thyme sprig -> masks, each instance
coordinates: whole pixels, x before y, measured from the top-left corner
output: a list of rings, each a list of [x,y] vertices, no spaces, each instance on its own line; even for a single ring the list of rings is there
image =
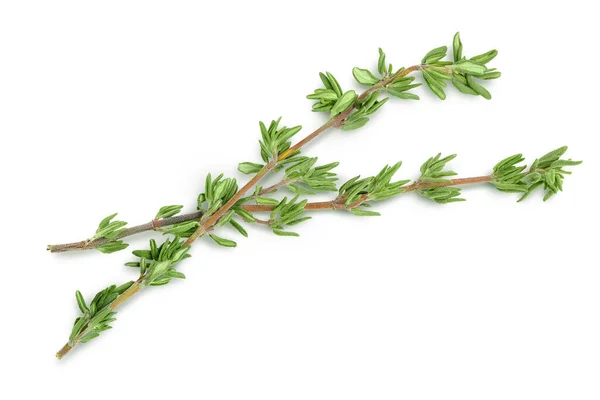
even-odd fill
[[[369,87],[359,95],[354,89],[344,91],[332,73],[319,73],[322,85],[306,97],[315,101],[312,111],[329,113],[327,122],[294,144],[293,140],[301,131],[301,126],[285,127],[278,118],[267,124],[260,122],[259,162],[243,162],[238,165],[238,171],[253,176],[240,188],[235,178],[207,175],[203,191],[197,197],[197,211],[181,215],[182,205],[161,206],[153,220],[145,224],[127,228],[125,222],[114,220],[116,213],[106,217],[90,239],[68,244],[47,246],[51,252],[96,249],[104,253],[110,253],[127,248],[124,238],[144,231],[157,230],[167,237],[160,245],[152,238],[147,249],[133,251],[134,261],[126,262],[127,266],[139,269],[138,279],[119,286],[113,285],[100,291],[88,305],[80,291],[75,293],[81,314],[75,321],[68,343],[56,354],[59,359],[77,345],[93,339],[111,327],[118,306],[144,287],[165,285],[175,278],[186,278],[175,267],[189,255],[190,246],[199,238],[205,237],[223,247],[236,247],[237,243],[220,230],[225,226],[233,227],[241,236],[248,237],[247,225],[255,224],[264,225],[278,236],[298,236],[293,227],[310,219],[308,212],[323,210],[346,211],[358,216],[375,216],[380,214],[371,208],[376,203],[410,192],[414,192],[437,203],[444,204],[463,200],[459,186],[489,183],[502,192],[522,194],[521,201],[539,188],[545,191],[544,201],[562,190],[567,167],[578,165],[579,161],[561,159],[567,148],[562,147],[535,160],[529,169],[521,163],[525,160],[520,154],[508,157],[495,165],[489,175],[469,178],[454,178],[457,174],[447,166],[457,155],[443,157],[440,153],[425,161],[416,180],[394,178],[402,166],[401,162],[384,166],[377,175],[363,178],[356,176],[337,187],[337,161],[319,166],[317,157],[308,157],[300,154],[304,146],[330,129],[353,130],[363,127],[389,100],[384,94],[406,100],[419,100],[412,90],[420,86],[410,74],[419,71],[428,88],[443,101],[448,80],[462,93],[492,98],[479,81],[498,78],[500,73],[486,65],[498,55],[495,49],[468,59],[462,55],[463,45],[457,32],[453,42],[452,61],[445,60],[448,50],[445,46],[435,48],[426,54],[420,63],[407,68],[394,69],[387,61],[385,53],[380,48],[377,73],[355,66],[352,73],[357,82]],[[338,194],[329,201],[310,202],[305,197],[317,193],[334,191]],[[265,188],[259,184],[264,177],[276,173],[281,175],[280,182]],[[269,212],[267,219],[256,218],[255,213]],[[277,196],[282,189],[294,196]]]

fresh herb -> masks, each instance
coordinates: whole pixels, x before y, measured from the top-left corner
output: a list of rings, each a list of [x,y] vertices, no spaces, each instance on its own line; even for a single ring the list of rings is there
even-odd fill
[[[299,236],[292,228],[310,219],[308,213],[320,210],[339,210],[359,216],[376,216],[380,214],[371,208],[374,204],[412,191],[439,204],[462,201],[460,185],[489,183],[502,192],[521,194],[520,202],[538,189],[545,191],[544,201],[563,190],[564,175],[571,173],[566,169],[581,162],[561,158],[568,148],[562,147],[535,160],[528,169],[521,154],[508,157],[496,164],[488,175],[469,178],[455,178],[456,174],[449,166],[456,155],[443,157],[440,153],[425,161],[416,180],[395,178],[401,167],[401,161],[384,167],[377,175],[363,178],[356,176],[337,187],[337,162],[319,164],[317,158],[300,155],[302,147],[331,129],[354,130],[366,125],[388,100],[385,94],[404,100],[419,100],[413,90],[420,86],[410,74],[419,72],[430,91],[443,101],[450,81],[462,93],[490,99],[491,95],[482,82],[500,77],[500,73],[487,65],[499,54],[494,50],[469,58],[463,57],[463,45],[457,32],[453,40],[452,61],[446,60],[448,49],[444,46],[429,51],[417,65],[396,69],[387,62],[385,53],[380,48],[376,73],[356,66],[351,72],[358,83],[368,87],[360,95],[353,90],[344,91],[332,73],[319,74],[322,85],[307,97],[314,102],[312,111],[329,113],[328,122],[292,144],[301,130],[301,126],[285,127],[279,118],[267,124],[259,122],[258,162],[248,161],[238,164],[238,171],[253,176],[240,188],[235,178],[207,175],[203,192],[198,195],[196,212],[181,214],[182,205],[161,206],[153,221],[126,229],[126,222],[114,220],[116,214],[105,217],[90,239],[73,243],[47,246],[51,252],[96,249],[104,253],[111,253],[128,247],[122,239],[141,232],[155,230],[167,236],[160,245],[153,238],[146,249],[133,251],[134,259],[125,265],[139,269],[138,279],[119,286],[113,285],[100,291],[88,305],[80,292],[76,291],[76,301],[82,314],[76,319],[68,343],[56,354],[59,359],[77,345],[93,339],[111,327],[118,306],[145,287],[166,285],[173,279],[186,277],[175,268],[183,260],[189,257],[190,246],[198,239],[204,237],[221,246],[234,248],[237,244],[223,227],[227,226],[245,237],[249,236],[245,225],[262,224],[278,236]],[[337,192],[330,201],[310,202],[304,197],[323,192]],[[281,181],[265,189],[258,184],[266,175],[281,174]],[[287,190],[295,196],[275,197],[279,190]],[[258,213],[267,213],[267,219],[257,218]]]

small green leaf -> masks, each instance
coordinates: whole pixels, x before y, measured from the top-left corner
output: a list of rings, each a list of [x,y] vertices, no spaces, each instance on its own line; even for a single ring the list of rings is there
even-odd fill
[[[332,108],[330,113],[332,118],[339,114],[342,113],[352,106],[353,106],[357,96],[355,90],[350,90],[342,95],[335,104]]]
[[[355,215],[358,216],[380,216],[381,214],[377,212],[358,208],[353,208],[349,210]]]
[[[117,213],[113,213],[115,214],[112,214],[103,219],[100,223],[97,231],[98,231],[106,227],[115,216],[119,214]]]
[[[396,92],[398,91],[392,89],[388,89],[388,93],[398,98],[408,100],[420,100],[419,96],[412,93],[406,92]]]
[[[279,236],[296,237],[300,236],[299,235],[299,234],[295,232],[287,231],[280,229],[275,228],[273,229],[272,229],[275,234]]]
[[[118,240],[120,241],[112,241],[97,247],[98,248],[96,249],[105,254],[108,254],[116,252],[124,249],[128,247],[128,244],[123,242],[124,241]]]
[[[446,100],[446,95],[440,82],[430,74],[427,70],[423,69],[422,72],[424,78],[427,84],[427,85],[434,94],[442,100]]]
[[[99,333],[95,332],[91,332],[87,334],[79,341],[82,343],[86,343],[95,338],[99,336]]]
[[[491,50],[485,53],[471,58],[470,60],[477,63],[482,64],[486,64],[491,61],[497,56],[498,52],[497,50]]]
[[[462,60],[453,64],[451,68],[456,71],[465,74],[470,74],[478,76],[483,74],[487,71],[486,67],[480,64],[470,61],[466,60]]]
[[[170,277],[165,277],[157,279],[156,279],[151,282],[150,285],[153,286],[160,286],[165,285],[169,283],[171,279]]]
[[[180,235],[192,230],[194,230],[199,226],[199,222],[197,221],[186,221],[188,222],[183,222],[164,229],[163,233],[167,234]]]
[[[332,89],[333,88],[329,79],[325,74],[321,73],[319,73],[319,76],[323,84],[326,89]]]
[[[336,79],[330,72],[326,72],[328,78],[331,86],[331,89],[336,93],[338,97],[342,96],[342,91],[341,87]]]
[[[229,222],[239,233],[245,237],[248,237],[248,233],[247,232],[243,227],[242,225],[241,225],[237,222],[233,220],[230,220]]]
[[[213,234],[209,234],[210,238],[215,241],[215,242],[221,246],[228,247],[235,247],[237,246],[236,242],[233,241],[228,239],[223,238]]]
[[[155,217],[155,219],[162,219],[171,217],[179,213],[183,207],[182,205],[171,205],[169,206],[165,206],[160,208],[160,209]]]
[[[573,161],[569,159],[570,160],[558,160],[553,162],[550,166],[550,168],[560,168],[568,166],[574,166],[579,165],[583,162],[581,161]]]
[[[251,213],[245,210],[240,207],[234,207],[234,212],[237,214],[247,222],[255,222],[256,219],[254,217]]]
[[[471,75],[467,75],[467,82],[469,87],[470,87],[480,95],[486,99],[489,100],[491,99],[491,94],[482,86],[475,81]]]
[[[257,204],[262,205],[275,205],[279,204],[279,201],[275,199],[266,197],[258,196],[253,199],[255,200]]]
[[[352,71],[353,75],[357,81],[361,84],[370,86],[375,84],[379,82],[379,79],[374,76],[369,70],[356,67],[354,67]]]
[[[501,77],[501,72],[497,71],[490,71],[492,72],[487,72],[477,77],[480,79],[487,80],[489,80],[496,79]]]
[[[140,258],[153,259],[152,254],[153,253],[149,250],[135,250],[131,253],[135,256]]]
[[[246,174],[251,174],[259,172],[264,166],[263,164],[260,164],[248,162],[243,162],[238,164],[238,170],[243,173]]]
[[[442,46],[432,50],[426,54],[422,61],[423,64],[434,64],[441,60],[446,55],[447,51],[447,47],[446,46]]]
[[[186,278],[184,274],[173,269],[169,269],[166,273],[167,276],[171,278],[185,279]]]
[[[344,124],[340,129],[346,131],[358,129],[365,125],[369,120],[369,118],[365,117],[363,117],[356,120],[354,120]]]
[[[460,39],[460,35],[458,31],[454,36],[453,41],[453,52],[454,62],[458,61],[462,59],[462,43]]]
[[[89,313],[89,310],[87,306],[83,297],[83,296],[79,290],[77,290],[76,293],[76,299],[78,306],[82,313],[82,314]]]
[[[462,93],[476,96],[479,94],[477,92],[465,84],[464,84],[458,79],[453,77],[452,82],[453,84],[456,88],[458,90]]]
[[[383,76],[384,75],[386,74],[386,56],[382,49],[380,48],[377,50],[379,51],[378,66],[378,70],[379,74]]]

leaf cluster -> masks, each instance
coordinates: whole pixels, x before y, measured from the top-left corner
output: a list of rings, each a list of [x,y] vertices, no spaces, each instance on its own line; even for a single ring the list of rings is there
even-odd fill
[[[317,102],[313,104],[312,111],[317,112],[330,112],[330,116],[331,118],[345,111],[354,104],[357,97],[355,90],[350,90],[344,93],[336,78],[330,72],[320,73],[319,75],[324,87],[315,89],[314,93],[307,95],[306,97],[311,100],[316,100]]]
[[[438,153],[437,155],[428,159],[420,168],[421,175],[417,181],[416,192],[421,195],[439,204],[445,204],[453,202],[464,201],[464,199],[459,197],[462,194],[460,188],[447,186],[448,187],[423,188],[419,188],[419,184],[428,183],[436,184],[437,183],[445,183],[450,181],[447,177],[457,175],[454,171],[445,169],[447,163],[455,158],[456,154],[441,158],[441,153]]]
[[[278,162],[279,156],[291,147],[291,143],[290,139],[300,131],[302,127],[298,126],[288,128],[284,126],[279,128],[281,118],[272,121],[268,128],[261,120],[259,123],[261,134],[261,140],[259,140],[261,157],[265,164]],[[238,170],[245,174],[254,174],[259,172],[266,165],[262,164],[249,162],[243,162],[238,165]]]
[[[80,290],[76,291],[76,300],[82,316],[76,318],[69,339],[69,345],[73,346],[79,343],[85,343],[99,336],[100,332],[113,328],[109,324],[117,319],[113,316],[117,313],[110,309],[110,305],[132,285],[134,281],[130,281],[120,286],[112,285],[97,293],[88,307]]]
[[[158,286],[168,284],[172,278],[185,278],[184,274],[175,270],[174,266],[181,261],[192,256],[189,253],[190,246],[183,246],[184,241],[177,237],[172,240],[167,238],[159,247],[154,239],[149,240],[149,250],[136,250],[131,253],[140,259],[138,261],[125,263],[126,266],[135,267],[140,268],[140,275],[143,286]]]
[[[494,168],[492,184],[502,191],[507,192],[512,192],[523,193],[523,196],[518,201],[522,201],[540,187],[545,193],[543,200],[546,201],[553,196],[562,191],[565,176],[572,173],[563,169],[566,167],[579,165],[582,161],[574,161],[570,159],[561,159],[567,150],[567,146],[563,146],[548,153],[534,161],[528,171],[526,171],[527,165],[516,165],[525,160],[521,154],[517,154],[500,161]]]
[[[368,116],[375,113],[377,111],[387,102],[388,98],[378,100],[380,93],[379,89],[369,93],[366,97],[359,99],[355,102],[356,111],[352,112],[343,122],[341,129],[345,131],[358,129],[364,126],[369,120]]]
[[[454,73],[452,79],[453,84],[461,93],[483,97],[488,100],[491,100],[491,95],[487,89],[481,85],[480,80],[490,80],[499,78],[502,74],[494,68],[487,68],[487,64],[493,60],[498,54],[498,50],[491,50],[482,54],[472,57],[469,59],[463,56],[463,45],[458,32],[454,35],[453,44],[453,53],[454,63],[452,67]]]
[[[378,49],[379,55],[377,66],[377,71],[381,78],[377,78],[374,73],[367,69],[356,67],[354,67],[352,72],[354,77],[358,83],[365,85],[372,86],[389,77],[396,75],[401,72],[402,72],[403,68],[401,68],[395,72],[391,63],[389,64],[386,63],[386,55],[384,51],[380,48]]]
[[[123,221],[113,220],[116,216],[117,212],[104,218],[100,223],[95,233],[88,241],[88,243],[99,239],[106,239],[109,241],[95,248],[103,253],[108,254],[125,249],[129,246],[121,240],[116,239],[119,235],[126,231],[124,227],[128,223]]]
[[[314,194],[318,191],[337,191],[336,182],[338,179],[336,173],[330,171],[339,165],[338,161],[319,166],[315,166],[318,159],[317,157],[311,157],[297,156],[286,160],[285,166],[284,181],[287,182],[287,187],[293,194],[306,194],[310,195]]]
[[[372,86],[377,85],[386,80],[393,79],[392,81],[386,84],[383,89],[387,91],[389,94],[401,99],[418,100],[418,96],[408,91],[421,85],[420,83],[412,84],[415,78],[407,76],[395,79],[391,78],[404,71],[404,67],[394,72],[392,64],[386,64],[386,56],[382,49],[379,47],[378,74],[382,77],[380,78],[375,77],[375,74],[367,69],[355,67],[352,72],[358,83],[365,85]],[[382,102],[386,100],[385,98]]]
[[[448,51],[447,46],[443,46],[433,49],[425,55],[420,68],[425,81],[430,90],[438,97],[443,100],[446,98],[445,88],[448,87],[446,81],[450,81],[461,93],[481,96],[488,100],[491,99],[491,95],[487,89],[483,87],[478,80],[487,80],[499,78],[502,75],[497,70],[488,68],[487,64],[495,58],[498,53],[495,49],[468,59],[463,56],[463,45],[458,32],[454,35],[453,44],[453,57],[454,61],[443,61]]]
[[[390,181],[402,165],[402,161],[391,166],[387,165],[375,176],[367,177],[362,179],[358,176],[352,178],[343,184],[339,190],[338,199],[343,200],[345,207],[354,214],[360,216],[376,216],[381,215],[377,212],[366,210],[361,207],[369,207],[368,201],[378,201],[387,199],[395,196],[403,192],[403,186],[411,180]]]
[[[278,203],[270,214],[269,224],[274,234],[281,236],[299,236],[299,234],[291,231],[285,230],[286,227],[294,226],[312,218],[308,216],[303,216],[305,210],[304,208],[307,203],[307,200],[303,200],[299,201],[299,197],[298,195],[288,201],[288,197],[285,197],[280,201]]]

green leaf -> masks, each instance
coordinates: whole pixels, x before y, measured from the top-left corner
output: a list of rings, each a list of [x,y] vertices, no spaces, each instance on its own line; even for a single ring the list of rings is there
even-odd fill
[[[254,198],[257,204],[262,205],[275,205],[279,204],[279,201],[275,199],[266,197],[258,196]]]
[[[369,120],[369,118],[365,117],[364,117],[345,123],[340,129],[346,131],[358,129],[365,125]]]
[[[230,220],[229,222],[239,233],[245,237],[248,237],[248,233],[247,232],[243,227],[242,225],[233,220]]]
[[[360,84],[367,85],[373,85],[379,82],[379,79],[374,76],[369,70],[356,67],[354,67],[352,71],[354,77]]]
[[[386,56],[382,49],[380,48],[377,50],[379,51],[378,66],[378,70],[379,74],[383,76],[384,75],[386,74]]]
[[[140,258],[153,259],[152,254],[152,252],[148,250],[135,250],[131,253],[135,256]]]
[[[260,171],[264,166],[263,164],[259,164],[250,162],[243,162],[238,164],[238,170],[243,173],[246,174],[254,174]]]
[[[209,234],[210,238],[215,241],[215,242],[221,246],[228,247],[235,247],[237,246],[236,242],[233,241],[228,239],[223,238],[213,234]]]
[[[183,205],[169,205],[171,206],[167,206],[161,207],[157,214],[156,213],[155,219],[159,219],[168,218],[173,216],[179,213],[183,207]]]
[[[453,41],[453,52],[454,62],[458,61],[462,59],[462,47],[463,49],[462,43],[460,39],[460,35],[458,31],[454,36]]]
[[[477,96],[478,94],[477,92],[465,84],[464,84],[458,79],[454,77],[452,80],[453,85],[462,93]]]
[[[428,70],[423,69],[422,72],[424,78],[427,84],[427,85],[434,94],[442,100],[446,100],[446,95],[443,89],[443,88],[442,84],[431,75]]]
[[[487,80],[489,80],[496,79],[501,77],[501,72],[497,71],[490,71],[492,72],[487,72],[477,77],[480,79]]]
[[[255,222],[256,219],[254,217],[251,213],[245,210],[240,207],[234,207],[234,212],[237,214],[246,221],[249,222]]]
[[[497,50],[491,50],[485,53],[471,58],[470,60],[477,63],[482,64],[486,64],[491,61],[497,56],[498,52]]]
[[[455,63],[451,66],[452,69],[458,72],[465,74],[470,74],[478,76],[483,74],[487,71],[486,67],[480,64],[470,61],[466,60],[462,60]]]
[[[89,310],[83,297],[83,296],[79,290],[77,290],[76,293],[76,299],[78,306],[82,313],[82,314],[89,313]]]
[[[98,248],[96,249],[105,254],[108,254],[116,252],[124,249],[128,247],[128,244],[124,243],[124,242],[120,240],[118,241],[112,241],[97,247]]]
[[[79,341],[82,343],[86,343],[95,338],[99,336],[99,333],[95,332],[91,332],[87,334]]]
[[[106,227],[109,223],[118,213],[113,213],[115,214],[112,214],[103,219],[100,223],[97,231],[98,231]]]
[[[276,235],[281,236],[294,237],[298,237],[299,235],[299,234],[295,232],[287,231],[281,229],[275,228],[272,229],[272,230]]]
[[[319,73],[319,76],[325,88],[328,89],[332,90],[333,88],[331,83],[329,79],[325,74],[321,73]]]
[[[392,89],[388,89],[388,93],[398,98],[408,100],[420,100],[419,96],[416,95],[412,93],[406,92],[396,92],[398,91]]]
[[[163,233],[167,234],[180,235],[192,230],[194,230],[199,226],[199,222],[197,221],[186,221],[188,222],[183,222],[164,229]]]
[[[358,208],[353,208],[349,210],[355,215],[358,216],[378,216],[382,215],[380,213],[368,210],[366,210]]]
[[[357,96],[354,90],[350,90],[342,95],[335,104],[332,108],[330,113],[332,118],[339,114],[345,111],[353,105],[355,101]]]
[[[139,268],[140,266],[140,276],[143,276],[145,273],[147,269],[147,265],[148,266],[145,258],[141,258],[143,259],[140,259]]]
[[[160,286],[165,285],[169,283],[171,279],[170,277],[162,277],[164,278],[159,278],[154,280],[151,282],[150,283],[151,286]]]
[[[484,87],[480,85],[476,82],[475,81],[471,75],[467,75],[467,82],[469,87],[471,88],[480,95],[486,99],[489,100],[491,99],[491,94]]]
[[[331,89],[336,93],[338,97],[342,96],[342,91],[341,87],[336,79],[330,72],[326,72],[328,78],[331,86]]]
[[[166,273],[167,276],[171,278],[186,279],[185,274],[184,274],[173,269],[169,269]]]
[[[553,162],[550,166],[550,168],[560,168],[568,166],[574,166],[579,165],[583,162],[581,161],[573,161],[569,159],[570,160],[558,160]]]
[[[432,50],[426,54],[422,61],[423,64],[434,64],[441,60],[446,55],[447,51],[447,47],[446,46],[442,46]]]

